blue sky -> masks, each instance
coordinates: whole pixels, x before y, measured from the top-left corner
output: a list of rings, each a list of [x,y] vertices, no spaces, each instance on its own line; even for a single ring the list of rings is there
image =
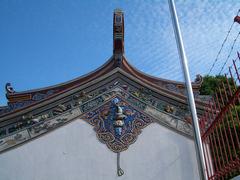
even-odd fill
[[[140,0],[90,0],[0,0],[0,7],[0,104],[6,104],[5,91],[4,87],[6,82],[11,82],[16,91],[20,91],[44,87],[67,81],[89,72],[95,69],[104,63],[112,54],[112,16],[114,8],[121,8],[125,13],[125,49],[126,55],[130,63],[139,69],[149,74],[160,77],[175,80],[183,80],[181,68],[177,52],[167,0],[154,0],[150,1]],[[191,77],[193,81],[196,74],[207,74],[226,35],[236,13],[240,7],[240,2],[236,0],[221,1],[183,0],[176,0],[176,4],[178,13],[190,69]],[[229,38],[216,66],[213,70],[213,74],[219,73],[222,63],[226,60],[227,55],[233,40],[240,30],[240,25],[235,24]],[[236,51],[239,50],[239,40],[238,40],[232,54],[231,59],[236,57]]]

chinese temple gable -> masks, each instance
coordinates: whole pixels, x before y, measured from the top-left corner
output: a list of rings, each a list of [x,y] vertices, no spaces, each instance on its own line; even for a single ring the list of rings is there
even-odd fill
[[[103,66],[92,72],[71,81],[50,87],[22,92],[16,92],[9,83],[6,86],[8,106],[0,108],[0,152],[4,151],[26,142],[66,124],[79,117],[93,126],[99,140],[105,144],[111,150],[116,153],[126,150],[131,144],[135,142],[142,129],[152,123],[158,123],[186,137],[192,138],[192,133],[191,116],[188,109],[187,100],[185,93],[185,87],[184,83],[157,78],[146,74],[138,70],[128,63],[124,53],[124,18],[122,10],[115,10],[113,18],[113,55]],[[201,84],[201,77],[199,76],[196,82],[192,83],[196,98],[198,97]],[[202,114],[204,102],[196,100],[198,113]]]

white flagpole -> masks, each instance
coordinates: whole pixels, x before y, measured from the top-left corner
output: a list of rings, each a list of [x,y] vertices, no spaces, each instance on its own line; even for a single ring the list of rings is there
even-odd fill
[[[206,168],[204,159],[203,144],[202,146],[201,135],[198,120],[194,98],[192,88],[189,72],[186,54],[185,53],[181,32],[179,24],[176,10],[174,0],[168,0],[172,21],[174,29],[176,41],[178,49],[178,52],[180,57],[185,79],[187,90],[189,104],[192,116],[194,132],[195,144],[196,153],[198,164],[199,173],[201,180],[205,180],[207,179]]]

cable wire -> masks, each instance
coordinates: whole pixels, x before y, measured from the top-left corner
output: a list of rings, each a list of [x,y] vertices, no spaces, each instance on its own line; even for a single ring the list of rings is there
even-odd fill
[[[229,36],[235,22],[233,20],[233,22],[230,27],[224,40],[219,51],[218,52],[216,57],[208,73],[208,76],[212,71],[213,69],[216,64],[216,63],[218,60],[224,46]],[[240,11],[240,8],[237,13],[237,17]]]
[[[230,57],[236,42],[240,34],[240,30],[239,32],[234,40],[228,55],[227,58],[224,63],[223,66],[222,66],[220,71],[219,74],[219,76],[222,72]]]

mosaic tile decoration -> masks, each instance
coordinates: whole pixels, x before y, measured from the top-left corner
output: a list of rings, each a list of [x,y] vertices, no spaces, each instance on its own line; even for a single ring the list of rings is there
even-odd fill
[[[149,125],[153,120],[149,117],[137,110],[131,106],[125,101],[119,97],[115,97],[110,101],[97,109],[92,111],[85,114],[81,117],[83,119],[93,126],[98,138],[102,143],[106,144],[109,149],[117,153],[126,150],[129,146],[135,142],[139,134],[141,133],[142,129]]]
[[[119,78],[90,91],[79,91],[73,94],[66,99],[61,99],[53,106],[49,104],[43,107],[21,115],[15,118],[16,122],[5,125],[0,128],[0,153],[24,143],[34,138],[51,131],[77,118],[81,118],[84,119],[94,126],[94,129],[97,133],[97,137],[110,148],[113,152],[119,152],[127,149],[129,145],[135,142],[142,129],[148,125],[151,121],[157,122],[179,133],[188,137],[192,137],[192,127],[187,118],[189,116],[188,111],[185,106],[180,104],[177,102],[170,102],[157,96],[149,89],[135,85]],[[119,128],[113,124],[118,119]],[[118,99],[118,103],[111,101],[117,97]],[[117,109],[122,112],[117,116]],[[106,138],[111,139],[111,142],[107,142]],[[117,132],[121,134],[117,136]],[[99,129],[96,128],[100,125]]]

